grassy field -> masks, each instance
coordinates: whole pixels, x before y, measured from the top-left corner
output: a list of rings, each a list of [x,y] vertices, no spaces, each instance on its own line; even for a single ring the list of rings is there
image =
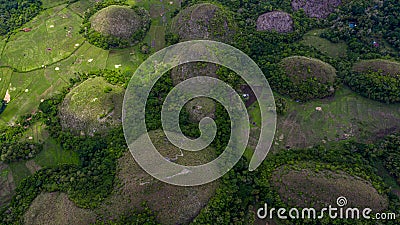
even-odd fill
[[[39,70],[28,73],[18,73],[14,72],[9,79],[8,84],[9,93],[11,97],[11,100],[4,112],[1,114],[1,118],[0,123],[6,123],[14,121],[19,116],[25,114],[30,113],[35,110],[40,103],[41,98],[45,96],[48,89],[52,84],[45,79],[44,75],[43,70]]]
[[[289,111],[283,116],[278,116],[278,121],[274,149],[279,149],[288,147],[295,148],[299,148],[308,147],[317,144],[333,141],[349,139],[353,139],[364,142],[374,141],[370,137],[380,138],[394,129],[399,129],[400,125],[400,108],[399,104],[394,104],[390,105],[373,101],[363,97],[353,92],[344,86],[336,93],[334,97],[323,100],[317,100],[306,103],[299,103],[289,100]],[[258,105],[253,105],[250,109],[251,120],[255,122],[259,127],[260,121]],[[317,111],[316,107],[321,107],[323,111]]]
[[[347,46],[344,42],[334,43],[333,43],[326,39],[320,37],[320,34],[325,30],[319,29],[315,29],[317,30],[312,30],[305,34],[302,38],[301,43],[315,48],[321,52],[331,57],[337,58],[346,57],[347,53]]]
[[[84,16],[84,12],[88,9],[94,4],[95,0],[81,0],[79,1],[78,1],[69,5],[69,8],[78,15],[82,17]]]
[[[44,149],[36,156],[34,160],[39,166],[44,167],[55,167],[59,165],[66,164],[78,165],[80,161],[79,160],[78,154],[76,152],[66,151],[61,148],[60,144],[58,144],[54,139],[48,138],[44,144]]]
[[[170,25],[172,21],[171,16],[174,11],[180,7],[180,1],[178,0],[165,1],[153,0],[137,0],[135,4],[144,8],[148,10],[152,19],[152,23],[149,31],[144,40],[144,42],[151,46],[152,51],[158,51],[165,47],[165,38],[166,28]],[[174,4],[170,4],[171,1]]]
[[[123,71],[132,71],[132,73],[138,68],[140,64],[143,60],[143,56],[140,51],[138,47],[130,47],[132,48],[120,49],[115,49],[111,50],[108,52],[108,56],[106,64],[106,68],[109,69],[115,70],[117,67]]]
[[[166,30],[165,26],[160,26],[152,25],[150,28],[149,33],[146,37],[144,41],[149,44],[150,47],[156,51],[160,50],[164,48],[166,43],[165,42],[165,34]]]
[[[40,68],[44,65],[48,65],[66,58],[72,54],[77,48],[76,44],[82,44],[84,39],[78,32],[80,28],[81,18],[70,10],[66,8],[66,4],[49,9],[45,11],[24,26],[33,29],[29,32],[20,32],[10,38],[4,50],[2,58],[2,66],[9,66],[17,69],[20,71],[28,71]]]
[[[8,170],[12,172],[12,178],[17,186],[21,180],[29,176],[35,172],[39,169],[45,167],[54,167],[58,166],[62,164],[71,164],[78,165],[80,161],[77,153],[63,150],[60,145],[53,139],[49,135],[45,129],[45,126],[40,123],[37,123],[30,126],[22,136],[22,141],[27,141],[31,137],[33,138],[32,141],[37,142],[43,142],[44,144],[43,149],[33,160],[17,162],[10,163]],[[0,174],[5,172],[0,167]]]
[[[12,70],[7,68],[0,68],[0,99],[3,100],[5,96],[7,91],[9,88],[10,82],[12,75]]]
[[[20,161],[22,162],[18,162],[9,164],[10,169],[12,173],[13,179],[16,186],[20,185],[19,184],[22,180],[30,175],[31,175],[31,173],[29,169],[26,166],[24,161]]]
[[[6,44],[6,39],[4,38],[0,38],[0,66],[1,64],[1,56],[3,52],[4,48]]]
[[[64,4],[68,4],[68,3],[73,1],[71,0],[42,0],[43,6],[43,8],[47,9],[50,8]]]
[[[49,8],[31,21],[25,26],[33,28],[32,32],[25,33],[21,32],[12,37],[7,45],[4,53],[0,59],[0,66],[9,65],[19,70],[34,70],[27,72],[13,72],[9,69],[0,68],[0,93],[2,99],[7,89],[10,89],[11,101],[0,117],[0,126],[13,121],[20,116],[35,111],[41,100],[49,97],[63,89],[75,72],[88,72],[107,68],[134,71],[140,64],[145,59],[138,46],[120,50],[113,50],[107,51],[91,45],[83,41],[83,37],[77,34],[81,21],[79,14],[92,0],[75,2],[66,8],[67,4],[59,5],[62,1],[45,1],[45,7]],[[164,30],[159,26],[152,26],[151,31],[146,36],[149,46],[154,39],[156,44],[154,51],[164,47]],[[150,10],[151,2],[163,5],[167,13],[171,13],[178,6],[176,1],[172,6],[169,2],[147,1],[136,3]],[[73,28],[72,37],[67,37],[64,26]],[[63,19],[62,15],[70,18]],[[47,52],[48,47],[53,49]],[[56,5],[53,9],[48,7]],[[49,27],[54,24],[54,28]],[[167,21],[171,20],[167,17]]]

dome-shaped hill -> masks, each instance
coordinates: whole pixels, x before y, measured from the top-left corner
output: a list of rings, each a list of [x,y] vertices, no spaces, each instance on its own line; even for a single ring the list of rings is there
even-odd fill
[[[293,30],[293,20],[290,14],[280,11],[272,11],[274,12],[270,12],[260,15],[257,20],[257,30],[260,31],[275,31],[281,33],[285,33],[292,32]]]
[[[67,94],[61,105],[60,114],[61,124],[63,128],[71,131],[77,134],[85,134],[92,135],[99,132],[104,132],[112,126],[121,122],[121,118],[124,89],[119,86],[109,84],[101,77],[95,77],[87,80],[78,86],[72,89],[69,94]]]
[[[305,168],[301,169],[295,168],[291,166],[282,166],[274,171],[272,175],[272,183],[282,200],[291,206],[298,207],[308,207],[312,206],[319,209],[332,205],[333,207],[337,207],[337,197],[344,196],[347,200],[347,204],[343,207],[356,207],[360,209],[369,208],[376,212],[381,211],[386,209],[388,205],[388,201],[387,197],[380,195],[370,182],[360,178],[351,176],[344,172],[334,172],[327,170],[320,170],[317,172],[312,169]]]
[[[216,5],[209,3],[204,3],[200,4],[196,4],[181,11],[174,19],[172,23],[171,30],[174,33],[178,34],[180,41],[184,41],[200,39],[204,39],[225,42],[230,42],[237,30],[237,26],[231,18],[228,11]],[[172,69],[171,74],[174,84],[178,84],[182,81],[192,77],[201,76],[208,76],[217,77],[216,72],[219,66],[209,63],[188,63]],[[199,98],[189,102],[186,106],[186,108],[189,113],[192,120],[197,121],[206,116],[209,117],[214,117],[215,109],[215,101],[205,98]],[[199,48],[196,53],[200,54],[203,49]]]
[[[47,225],[56,224],[73,224],[78,225],[91,224],[96,222],[96,214],[92,210],[79,208],[68,198],[67,194],[63,193],[55,192],[50,193],[43,193],[37,196],[33,201],[24,215],[24,224],[49,224]]]
[[[302,9],[304,10],[307,16],[317,18],[325,18],[329,16],[338,6],[342,4],[342,0],[292,0],[292,9],[296,11]]]
[[[317,59],[300,56],[292,56],[282,60],[282,65],[284,66],[286,74],[290,77],[292,81],[296,82],[300,82],[305,79],[312,77],[312,78],[316,78],[319,82],[324,83],[333,83],[336,78],[336,72],[335,68],[330,65],[329,64]]]
[[[237,28],[233,20],[229,17],[229,13],[223,9],[213,4],[207,3],[197,4],[189,7],[181,11],[174,19],[172,25],[172,32],[173,32],[179,35],[180,40],[208,39],[212,40],[229,42],[232,36],[235,32]]]
[[[289,95],[294,99],[304,101],[330,96],[335,93],[336,79],[336,69],[329,64],[317,59],[300,56],[294,56],[283,59],[280,64],[282,71],[285,74],[273,76],[271,81],[281,93]]]
[[[375,59],[373,60],[364,60],[357,63],[353,65],[353,71],[362,73],[363,72],[373,71],[376,72],[380,72],[385,75],[396,76],[396,75],[400,75],[400,63],[398,62],[380,59]]]
[[[355,91],[368,98],[379,101],[387,103],[396,103],[400,102],[400,63],[397,62],[379,59],[373,60],[367,60],[361,61],[357,63],[353,66],[352,72],[349,76],[345,77],[346,83]]]
[[[138,15],[136,11],[126,6],[113,5],[103,9],[99,11],[91,17],[91,27],[96,31],[100,33],[105,36],[111,36],[125,39],[129,39],[137,32],[143,28],[143,19]]]
[[[199,186],[189,187],[170,185],[154,178],[143,170],[137,163],[128,151],[118,162],[117,177],[121,181],[121,185],[116,187],[112,193],[96,211],[104,218],[115,218],[119,216],[124,215],[142,208],[144,200],[148,203],[147,205],[156,215],[158,221],[163,221],[163,224],[189,224],[193,218],[195,218],[213,195],[218,184],[218,181]],[[170,143],[162,130],[157,130],[148,132],[148,134],[157,150],[167,159],[181,165],[200,165],[211,161],[217,157],[215,150],[210,147],[198,152],[182,151]]]

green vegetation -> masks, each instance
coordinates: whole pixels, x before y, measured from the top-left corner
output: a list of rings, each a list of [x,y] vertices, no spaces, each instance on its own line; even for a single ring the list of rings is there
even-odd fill
[[[379,144],[377,146],[372,153],[382,159],[384,163],[384,165],[391,175],[395,177],[397,180],[398,185],[400,185],[400,167],[399,163],[400,157],[400,134],[394,134],[387,137]]]
[[[84,39],[79,34],[79,27],[82,19],[65,6],[68,5],[61,5],[47,10],[46,10],[33,20],[25,25],[26,26],[33,30],[26,32],[19,32],[9,38],[1,59],[1,66],[8,66],[16,69],[22,72],[42,68],[42,65],[47,66],[70,56],[77,48],[76,44],[81,45]]]
[[[31,0],[27,1],[19,0],[12,1],[4,0],[0,0],[0,15],[3,15],[0,19],[0,36],[4,35],[17,29],[27,22],[33,18],[41,11],[41,7],[42,3],[40,0]]]
[[[366,97],[383,102],[388,103],[400,103],[400,64],[395,62],[380,60],[370,60],[368,61],[360,62],[354,66],[353,71],[350,76],[345,78],[345,82],[355,91]]]
[[[282,94],[288,95],[294,99],[301,101],[307,101],[318,98],[324,98],[333,95],[335,92],[337,87],[336,78],[336,70],[332,66],[317,59],[298,56],[294,56],[283,59],[281,64],[282,72],[273,74],[270,81],[278,90]]]
[[[86,11],[94,4],[95,0],[79,0],[69,5],[69,8],[77,14],[82,17],[84,16],[85,11]]]
[[[190,222],[190,218],[194,218],[207,203],[214,193],[215,189],[217,188],[218,182],[211,183],[197,187],[182,187],[166,184],[153,178],[139,167],[132,157],[130,153],[126,152],[123,157],[118,160],[117,175],[119,185],[116,185],[113,192],[96,211],[98,213],[107,218],[111,218],[117,216],[121,216],[136,209],[143,209],[142,202],[147,202],[147,207],[156,213],[155,217],[164,224],[186,224]],[[208,148],[200,152],[194,152],[182,151],[166,141],[164,133],[160,130],[150,131],[149,135],[154,144],[162,155],[168,159],[181,165],[199,165],[203,163],[208,162],[216,156],[213,148]]]
[[[32,117],[28,118],[26,117],[17,122],[17,125],[12,127],[11,126],[4,128],[0,130],[1,134],[0,136],[0,140],[2,144],[1,149],[0,161],[7,162],[5,163],[15,162],[23,160],[31,159],[43,149],[43,144],[39,142],[35,142],[24,137],[24,133],[31,124]]]
[[[296,0],[244,1],[218,0],[211,2],[195,0],[178,1],[86,0],[24,1],[4,2],[0,8],[15,7],[3,13],[7,21],[0,28],[8,27],[0,40],[0,99],[11,97],[7,105],[0,103],[0,144],[2,159],[0,163],[0,224],[46,223],[95,224],[229,224],[375,224],[377,221],[325,220],[279,220],[257,221],[255,214],[257,209],[265,203],[274,207],[334,205],[338,193],[348,198],[350,203],[400,213],[399,135],[393,133],[400,128],[400,111],[398,96],[399,54],[398,3],[394,0],[379,2],[368,0],[347,1],[335,11],[337,0],[323,2],[311,0],[304,3]],[[192,39],[209,39],[230,43],[250,56],[261,68],[274,91],[278,116],[278,127],[271,152],[263,164],[256,171],[248,172],[248,164],[261,131],[261,118],[257,102],[249,106],[251,138],[244,156],[234,168],[216,182],[198,187],[175,187],[156,180],[142,170],[128,153],[119,119],[123,92],[136,68],[153,52],[171,44]],[[165,98],[174,85],[187,78],[202,75],[214,76],[231,85],[241,95],[247,85],[231,71],[211,64],[196,63],[169,71],[154,86],[146,105],[146,124],[153,142],[164,157],[179,164],[193,165],[208,162],[223,152],[229,139],[231,122],[224,107],[208,99],[189,102],[180,114],[180,126],[184,134],[193,138],[200,136],[198,122],[204,115],[214,117],[218,128],[215,140],[204,152],[188,152],[172,147],[161,130],[160,112]],[[91,121],[105,132],[93,132],[93,126],[81,136],[81,127],[72,133],[65,123],[88,125],[75,118]],[[287,29],[291,32],[257,32],[259,15],[269,15],[263,24],[267,30]],[[123,26],[111,26],[112,17],[127,23]],[[276,12],[281,12],[282,22],[274,25]],[[74,121],[63,116],[67,112],[74,116]],[[384,224],[400,224],[399,218]],[[119,41],[126,36],[130,41]]]
[[[289,101],[289,111],[282,117],[278,118],[278,126],[276,134],[276,140],[274,148],[278,149],[287,147],[296,148],[310,147],[316,144],[325,142],[329,143],[341,140],[354,139],[363,142],[374,140],[374,136],[379,134],[378,139],[386,135],[400,126],[400,113],[398,104],[390,105],[376,102],[365,98],[353,92],[347,88],[342,88],[336,93],[334,98],[327,100],[318,100],[302,104],[297,103],[293,101]],[[317,107],[321,107],[321,111],[317,111]]]
[[[92,135],[95,133],[101,133],[120,123],[122,118],[122,106],[124,90],[120,86],[108,84],[105,79],[101,77],[94,78],[90,78],[71,90],[66,96],[61,106],[60,115],[62,127],[78,134],[85,134]]]
[[[275,182],[290,182],[289,187],[293,187],[299,185],[306,180],[314,180],[310,187],[315,187],[318,192],[318,198],[311,200],[315,202],[322,199],[336,198],[328,191],[322,185],[327,185],[330,181],[321,183],[318,187],[312,185],[317,185],[317,180],[321,181],[325,179],[335,179],[339,180],[345,177],[344,183],[337,184],[343,188],[353,182],[361,182],[360,178],[368,181],[369,184],[356,185],[364,190],[360,190],[342,189],[349,195],[351,191],[355,197],[350,201],[357,201],[361,204],[376,205],[377,210],[382,209],[386,204],[384,199],[388,192],[387,186],[383,183],[381,179],[375,172],[374,165],[371,158],[366,154],[371,150],[371,145],[367,145],[346,141],[332,144],[327,147],[319,146],[307,149],[283,151],[277,154],[271,156],[264,162],[262,167],[257,170],[259,174],[255,180],[259,187],[258,197],[264,201],[277,207],[287,207],[294,206],[293,202],[288,205],[282,200],[288,197],[293,197],[295,202],[296,198],[307,199],[309,191],[302,188],[290,195],[291,196],[277,194],[283,192],[288,193],[291,189],[286,190],[280,185],[281,191],[277,191],[270,179],[273,179],[274,174],[283,172],[281,179],[275,176]],[[359,198],[359,193],[366,193],[370,194],[371,184],[377,191],[372,191],[376,199],[372,202],[366,202],[364,198]],[[397,198],[389,197],[388,210],[398,211],[398,206],[399,202]],[[315,224],[315,223],[305,220],[290,220],[283,224]],[[324,224],[336,224],[341,222],[326,218],[318,221]],[[316,177],[312,174],[320,174],[323,173],[329,175],[328,177],[320,176]],[[374,224],[374,222],[364,220],[362,224]],[[307,172],[310,176],[299,175]],[[357,178],[348,178],[349,175]],[[335,202],[329,202],[333,205]],[[345,171],[344,175],[341,171]],[[302,200],[302,205],[305,204]]]
[[[27,167],[26,168],[25,162],[15,162],[17,163],[12,163],[9,165],[12,173],[13,179],[13,181],[17,187],[22,181],[22,180],[31,175],[31,173]]]
[[[79,162],[79,157],[75,151],[66,151],[62,149],[59,143],[55,140],[49,137],[46,141],[43,146],[43,150],[34,158],[34,160],[39,166],[44,167],[56,167],[64,164],[75,165],[79,165],[80,161]]]
[[[336,58],[346,57],[347,55],[347,46],[345,42],[333,43],[326,39],[320,37],[320,36],[324,31],[325,30],[318,29],[316,30],[312,30],[305,34],[302,39],[301,43],[315,48],[319,51],[331,57]]]

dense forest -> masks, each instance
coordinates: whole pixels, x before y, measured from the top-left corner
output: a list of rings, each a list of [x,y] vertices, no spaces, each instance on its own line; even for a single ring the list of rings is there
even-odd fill
[[[0,35],[4,35],[15,30],[19,28],[24,24],[36,16],[41,10],[42,2],[39,0],[17,0],[11,1],[5,0],[1,0],[0,3]]]
[[[345,40],[348,44],[352,52],[363,58],[372,58],[376,56],[373,53],[379,53],[383,55],[393,55],[393,53],[386,51],[388,50],[384,48],[385,40],[398,50],[400,50],[400,24],[399,15],[400,7],[397,0],[390,0],[379,2],[371,0],[357,0],[355,1],[351,1],[341,7],[340,12],[332,14],[328,19],[328,23],[331,27],[322,35],[334,42],[338,42],[340,40]],[[396,54],[394,55],[398,57],[400,55]]]

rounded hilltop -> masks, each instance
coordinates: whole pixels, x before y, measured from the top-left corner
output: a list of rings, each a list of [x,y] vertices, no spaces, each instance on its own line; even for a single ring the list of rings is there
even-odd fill
[[[283,75],[278,77],[279,81],[273,81],[279,85],[282,93],[290,96],[296,100],[305,101],[324,98],[334,94],[336,90],[336,69],[329,64],[318,59],[301,56],[292,56],[283,59],[280,65],[282,69]]]
[[[128,39],[136,32],[142,28],[142,24],[143,22],[139,15],[132,9],[126,6],[112,5],[101,10],[91,17],[91,22],[92,28],[96,31],[106,36],[112,36],[120,38]]]
[[[203,3],[201,4],[196,4],[182,10],[174,19],[172,23],[172,32],[178,35],[180,40],[182,41],[200,39],[206,39],[227,42],[231,40],[237,29],[237,27],[230,15],[228,11],[216,5],[209,3]]]
[[[92,135],[96,133],[101,133],[106,132],[109,128],[121,123],[122,115],[122,107],[124,91],[122,87],[115,85],[108,84],[102,77],[97,77],[95,78],[90,78],[71,90],[66,96],[61,105],[59,116],[60,116],[62,128],[70,131],[76,134],[81,134]]]
[[[257,20],[257,31],[275,31],[279,33],[288,33],[293,31],[293,20],[290,14],[280,11],[275,11],[271,12],[265,13],[259,16]]]
[[[139,8],[133,8],[122,5],[111,5],[102,9],[101,9],[88,18],[90,26],[87,35],[89,42],[95,45],[106,49],[111,48],[122,48],[136,43],[142,40],[149,27],[150,21],[149,13],[145,9]]]

